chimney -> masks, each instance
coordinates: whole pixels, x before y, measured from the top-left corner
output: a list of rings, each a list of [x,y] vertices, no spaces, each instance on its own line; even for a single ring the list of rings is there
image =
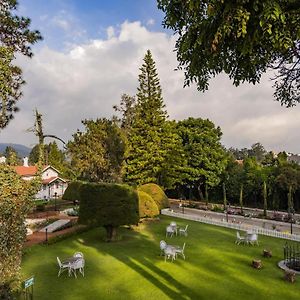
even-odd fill
[[[28,157],[24,157],[23,160],[23,165],[24,167],[28,167]]]

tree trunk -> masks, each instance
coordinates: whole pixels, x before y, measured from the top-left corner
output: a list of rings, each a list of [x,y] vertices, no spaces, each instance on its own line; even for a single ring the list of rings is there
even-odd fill
[[[198,190],[199,196],[201,201],[205,200],[204,199],[203,193],[201,189],[201,184],[199,184],[197,188]]]
[[[263,207],[264,213],[264,217],[267,217],[267,188],[265,180],[263,183],[263,197],[264,203]]]
[[[242,183],[240,190],[240,199],[239,200],[240,204],[241,214],[243,214],[243,185]]]
[[[107,235],[106,240],[107,242],[111,242],[116,240],[117,232],[117,227],[116,227],[112,225],[105,225],[104,227],[106,230]]]
[[[224,210],[228,209],[227,208],[227,202],[226,191],[226,187],[224,181],[222,185],[223,189],[223,200]]]
[[[205,184],[205,198],[206,206],[208,206],[208,188],[206,182]]]

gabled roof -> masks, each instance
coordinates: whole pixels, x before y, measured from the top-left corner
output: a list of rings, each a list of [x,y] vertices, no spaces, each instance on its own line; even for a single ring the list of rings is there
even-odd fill
[[[37,171],[37,167],[35,166],[14,166],[14,168],[17,174],[21,176],[32,176],[36,175]]]
[[[41,182],[44,184],[50,184],[58,180],[65,182],[63,183],[67,182],[63,179],[59,177],[51,177],[46,179],[45,179]]]
[[[47,166],[46,165],[42,171],[43,172],[45,172],[47,169],[51,168],[58,173],[61,174],[61,172],[57,170],[57,169],[50,165]]]
[[[36,166],[14,166],[14,168],[18,175],[23,176],[32,176],[36,175],[38,170]],[[48,169],[51,168],[56,171],[56,172],[60,174],[60,172],[52,166],[48,165],[49,166],[44,166],[42,172],[44,172]]]

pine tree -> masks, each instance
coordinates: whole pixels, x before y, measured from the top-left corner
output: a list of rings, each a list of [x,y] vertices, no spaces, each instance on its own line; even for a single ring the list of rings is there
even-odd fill
[[[162,91],[155,65],[151,52],[148,50],[144,58],[144,63],[140,69],[138,93],[137,94],[137,103],[131,129],[128,136],[129,142],[129,149],[126,161],[126,176],[125,180],[130,183],[138,185],[151,182],[156,183],[166,188],[174,187],[180,180],[180,176],[175,172],[180,172],[182,164],[184,164],[184,158],[180,139],[175,131],[175,127],[168,121],[168,117],[162,97]]]
[[[21,163],[21,159],[18,155],[17,151],[12,147],[11,146],[7,146],[5,150],[4,155],[6,158],[6,162],[8,165],[13,166],[20,165]]]

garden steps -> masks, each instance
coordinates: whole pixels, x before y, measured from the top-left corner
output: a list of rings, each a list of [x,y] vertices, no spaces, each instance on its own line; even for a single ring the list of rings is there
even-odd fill
[[[63,227],[69,223],[70,223],[71,220],[69,219],[62,219],[58,220],[48,225],[40,230],[40,232],[46,232],[46,228],[48,233],[51,233],[58,230],[59,229]]]

